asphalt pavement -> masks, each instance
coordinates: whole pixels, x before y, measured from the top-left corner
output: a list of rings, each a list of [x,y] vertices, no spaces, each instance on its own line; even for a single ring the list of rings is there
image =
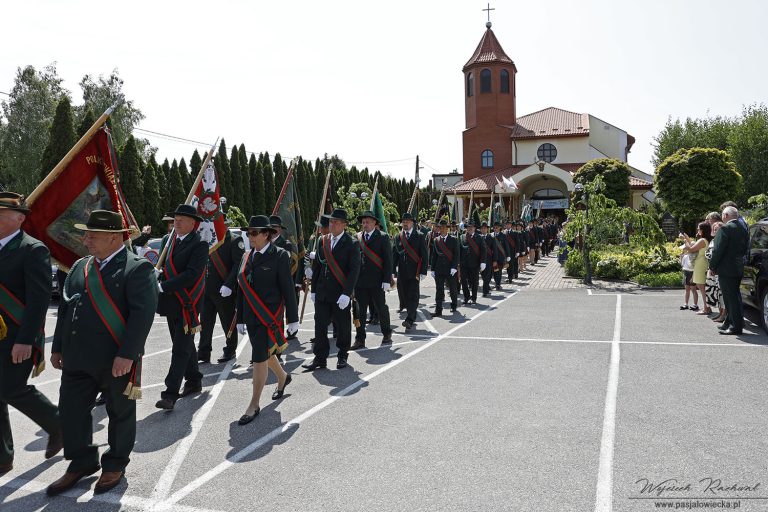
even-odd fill
[[[66,462],[61,455],[44,462],[46,434],[17,411],[11,409],[16,455],[14,470],[0,478],[0,511],[50,511],[180,510],[189,512],[254,510],[339,511],[493,511],[498,510],[587,511],[718,508],[768,511],[768,438],[765,434],[768,337],[750,321],[743,336],[719,336],[712,320],[678,308],[683,291],[631,290],[619,293],[585,289],[535,289],[516,282],[447,317],[430,319],[429,311],[434,304],[434,285],[429,278],[422,288],[422,314],[415,329],[405,334],[395,292],[387,294],[395,332],[393,345],[382,347],[378,326],[369,326],[366,350],[350,354],[348,369],[336,370],[333,357],[328,369],[302,374],[300,364],[312,356],[309,343],[314,325],[310,301],[298,340],[292,342],[284,360],[294,379],[281,401],[270,401],[276,380],[271,374],[262,398],[260,415],[248,426],[237,425],[251,394],[250,346],[241,338],[237,361],[200,366],[205,376],[203,394],[179,400],[172,412],[155,409],[171,356],[166,322],[158,316],[147,343],[136,443],[125,481],[105,495],[93,495],[94,475],[61,497],[47,498],[43,489],[65,472]],[[58,400],[59,372],[50,368],[32,382],[53,401]],[[106,447],[106,411],[94,408],[95,442]],[[224,344],[220,325],[215,331],[214,359]],[[47,332],[52,332],[56,319],[54,307],[48,315]]]

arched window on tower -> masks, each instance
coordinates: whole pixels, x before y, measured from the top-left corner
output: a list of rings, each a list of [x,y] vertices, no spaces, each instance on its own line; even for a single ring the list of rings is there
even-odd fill
[[[481,159],[481,165],[483,169],[492,169],[494,165],[494,156],[492,150],[487,149],[482,152]]]
[[[491,93],[491,69],[483,69],[481,72],[481,93]]]
[[[467,82],[466,86],[467,92],[467,96],[469,97],[473,96],[473,73],[469,72],[467,76]]]
[[[500,73],[500,92],[506,94],[510,93],[509,72],[504,68]]]

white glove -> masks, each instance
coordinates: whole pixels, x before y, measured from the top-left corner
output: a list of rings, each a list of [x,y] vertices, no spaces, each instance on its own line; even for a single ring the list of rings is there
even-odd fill
[[[289,323],[287,326],[287,330],[289,334],[295,334],[299,329],[299,322],[292,322],[294,323]]]
[[[246,329],[246,324],[237,324],[237,332],[242,335],[243,335],[246,333],[247,327]]]
[[[386,291],[385,292],[390,290],[390,283],[385,283],[387,282],[383,283],[382,284],[382,290]]]
[[[316,251],[312,251],[309,256],[310,260],[314,260],[316,256]]]
[[[486,264],[481,262],[480,267],[481,272],[485,270],[486,266]]]
[[[224,285],[220,288],[219,294],[220,292],[221,297],[225,298],[230,296],[231,294],[232,296],[232,290],[228,287]]]
[[[314,303],[316,299],[316,295],[315,293],[311,293],[310,296],[311,301]]]
[[[161,283],[158,283],[158,291],[161,293],[163,293],[163,289]]]
[[[345,309],[349,306],[350,302],[350,297],[346,295],[342,294],[337,301],[337,305],[341,310]]]
[[[312,279],[313,273],[311,268],[307,267],[304,272],[306,278],[308,279]]]
[[[450,275],[453,276],[457,273],[457,269],[453,268],[450,271]]]
[[[435,272],[433,271],[431,271],[430,274],[432,278],[435,278],[436,276]]]
[[[512,260],[510,259],[512,258],[508,257],[506,259],[507,262],[509,262]]]

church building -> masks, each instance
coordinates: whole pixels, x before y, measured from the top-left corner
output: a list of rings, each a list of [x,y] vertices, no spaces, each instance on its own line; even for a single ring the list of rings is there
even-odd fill
[[[578,113],[554,107],[519,116],[516,109],[516,77],[518,70],[497,39],[489,23],[475,51],[463,68],[464,82],[465,126],[463,133],[463,180],[445,189],[449,198],[454,194],[462,199],[465,215],[469,206],[467,199],[472,195],[477,206],[484,200],[487,207],[493,190],[494,203],[500,202],[504,217],[519,217],[525,208],[532,208],[535,216],[554,214],[562,217],[574,189],[573,174],[589,160],[607,157],[625,162],[636,139],[627,132],[589,113]],[[639,208],[653,199],[652,176],[630,167],[632,174],[630,178],[631,193],[629,206]],[[503,187],[504,179],[513,180],[517,190]]]

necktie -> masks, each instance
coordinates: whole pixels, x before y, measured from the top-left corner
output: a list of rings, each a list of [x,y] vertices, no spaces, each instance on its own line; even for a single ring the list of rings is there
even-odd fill
[[[366,233],[365,238],[367,243],[370,239],[370,233]]]
[[[331,248],[332,250],[334,249],[337,242],[337,238],[335,237],[332,238]]]

